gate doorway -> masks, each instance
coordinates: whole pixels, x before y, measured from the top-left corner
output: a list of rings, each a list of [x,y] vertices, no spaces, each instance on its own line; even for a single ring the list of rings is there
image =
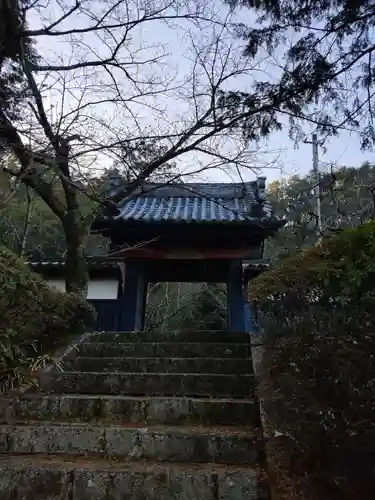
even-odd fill
[[[210,283],[166,282],[149,283],[147,294],[145,321],[145,328],[149,331],[161,330],[166,331],[188,330],[192,331],[201,330],[228,330],[227,287],[222,283]]]

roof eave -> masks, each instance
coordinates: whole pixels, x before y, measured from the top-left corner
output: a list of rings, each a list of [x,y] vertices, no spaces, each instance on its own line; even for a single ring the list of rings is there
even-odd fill
[[[163,219],[159,220],[151,219],[147,220],[143,219],[133,219],[111,218],[106,218],[108,217],[95,220],[91,227],[91,232],[103,232],[110,231],[116,228],[127,227],[134,227],[136,226],[145,228],[150,227],[160,227],[160,228],[173,226],[192,227],[207,227],[207,226],[219,228],[228,227],[236,227],[257,228],[265,230],[270,230],[275,232],[286,224],[285,222],[275,218],[275,217],[244,220],[223,220],[219,221],[215,220],[199,220]]]

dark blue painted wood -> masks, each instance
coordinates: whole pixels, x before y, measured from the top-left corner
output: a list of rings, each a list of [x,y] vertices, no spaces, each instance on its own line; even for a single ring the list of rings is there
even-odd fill
[[[134,325],[134,330],[139,331],[144,330],[145,320],[146,304],[147,290],[147,286],[146,277],[143,268],[138,268],[137,298]]]
[[[124,290],[119,299],[120,316],[119,327],[119,331],[126,331],[141,330],[144,326],[146,286],[146,282],[143,268],[141,263],[135,262],[128,260],[126,263],[124,286]]]
[[[233,260],[230,266],[227,286],[228,314],[228,325],[230,331],[238,331],[242,332],[246,331],[245,318],[245,309],[243,287],[243,277],[242,260]]]
[[[148,284],[147,277],[144,272],[140,277],[139,282],[138,293],[139,297],[137,305],[138,310],[137,313],[135,329],[138,330],[143,331],[145,327],[146,316],[147,300],[147,288]]]
[[[117,331],[119,327],[119,299],[97,299],[95,300],[90,300],[88,301],[95,309],[97,313],[97,319],[96,323],[95,330],[102,331]]]
[[[259,329],[257,322],[256,313],[252,304],[245,296],[244,300],[245,312],[245,331],[251,333],[258,333]]]

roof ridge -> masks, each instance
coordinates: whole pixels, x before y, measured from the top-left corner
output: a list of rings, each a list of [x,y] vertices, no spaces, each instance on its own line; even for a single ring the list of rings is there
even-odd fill
[[[188,197],[197,198],[206,198],[211,200],[216,199],[228,199],[253,198],[258,201],[259,193],[259,181],[252,181],[245,183],[190,183],[166,184],[152,183],[146,184],[134,192],[131,198],[154,198],[158,199],[163,198],[184,198]]]

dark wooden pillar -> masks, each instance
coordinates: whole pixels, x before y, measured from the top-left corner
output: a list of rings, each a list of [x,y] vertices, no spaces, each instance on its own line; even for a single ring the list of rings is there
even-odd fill
[[[120,300],[120,312],[119,331],[136,331],[143,330],[145,322],[145,314],[146,302],[147,284],[144,269],[141,263],[128,260],[125,265],[125,269],[124,290]]]
[[[253,306],[247,297],[245,296],[244,305],[245,309],[245,331],[251,333],[255,333],[259,330],[258,329],[255,318],[255,312]],[[246,288],[245,290],[245,295],[246,295]]]
[[[232,331],[242,332],[246,331],[245,324],[245,306],[243,288],[243,279],[242,260],[233,260],[230,265],[227,284],[228,310],[228,322],[229,330]]]
[[[254,305],[249,296],[248,290],[249,286],[249,279],[245,278],[244,287],[244,296],[245,318],[245,324],[246,332],[253,333],[258,333],[258,328],[256,315],[256,311]]]

